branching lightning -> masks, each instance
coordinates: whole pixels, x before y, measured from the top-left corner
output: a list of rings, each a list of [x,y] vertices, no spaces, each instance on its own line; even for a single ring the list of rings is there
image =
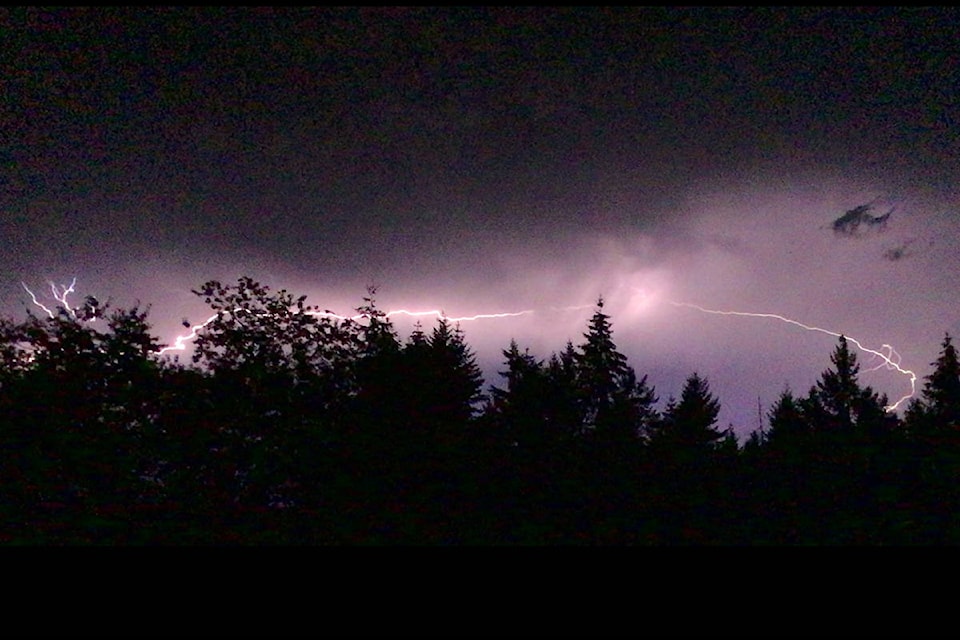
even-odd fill
[[[869,354],[874,358],[880,358],[882,362],[867,371],[874,371],[881,368],[895,370],[901,374],[908,376],[910,381],[910,391],[894,403],[885,407],[886,411],[891,412],[896,411],[899,406],[911,398],[916,392],[916,384],[917,376],[913,371],[903,368],[900,364],[900,356],[893,347],[887,344],[882,345],[880,351],[865,347],[856,339],[840,333],[819,327],[804,324],[800,322],[777,314],[708,309],[695,304],[668,300],[667,302],[673,306],[690,308],[707,314],[774,319],[797,326],[805,330],[818,332],[837,337],[843,336],[863,352]]]
[[[75,318],[77,313],[70,305],[67,299],[68,295],[74,292],[76,283],[76,277],[74,277],[70,285],[58,287],[54,282],[50,281],[48,283],[51,289],[53,299],[61,305],[63,309]],[[32,302],[46,313],[51,319],[55,316],[54,312],[38,300],[34,292],[30,290],[24,282],[21,282],[23,289],[30,295]]]

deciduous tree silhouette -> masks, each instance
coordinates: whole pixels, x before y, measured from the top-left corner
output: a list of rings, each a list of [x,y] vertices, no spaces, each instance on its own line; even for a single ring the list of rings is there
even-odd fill
[[[280,488],[298,484],[297,468],[312,455],[304,449],[316,429],[337,429],[356,390],[354,367],[361,347],[357,323],[316,315],[318,309],[305,304],[306,296],[295,297],[284,289],[277,292],[245,276],[233,287],[211,280],[195,291],[217,313],[196,339],[193,360],[214,374],[210,381],[219,432],[216,453],[223,463],[219,467],[226,472],[221,477],[233,499],[253,506],[290,501],[289,492]]]
[[[16,468],[16,481],[11,487],[18,494],[18,504],[61,505],[64,517],[72,520],[77,539],[96,534],[99,529],[120,526],[119,513],[127,513],[145,501],[157,499],[148,472],[156,465],[157,407],[155,400],[160,367],[153,355],[160,349],[146,322],[147,312],[138,309],[112,310],[89,296],[82,305],[72,311],[60,308],[53,317],[40,319],[30,314],[26,323],[3,323],[3,372],[0,376],[0,407],[6,469]],[[91,321],[105,321],[105,331],[99,331]]]

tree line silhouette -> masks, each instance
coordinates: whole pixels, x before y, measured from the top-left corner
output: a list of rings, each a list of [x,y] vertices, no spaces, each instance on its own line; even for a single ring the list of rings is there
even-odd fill
[[[460,328],[441,318],[429,332],[419,325],[402,341],[370,290],[355,321],[321,316],[301,298],[242,277],[235,286],[210,281],[195,291],[217,315],[196,338],[191,364],[160,356],[143,308],[113,309],[90,298],[72,312],[62,308],[52,318],[0,319],[0,518],[0,540],[8,544],[938,544],[960,542],[960,364],[949,334],[920,394],[901,418],[884,410],[888,400],[859,382],[857,357],[841,336],[827,368],[805,396],[783,391],[767,415],[768,425],[739,445],[731,429],[717,427],[720,404],[706,378],[694,372],[660,411],[655,390],[615,346],[611,320],[600,299],[582,338],[541,361],[513,341],[505,351],[501,379],[485,393],[481,372]]]

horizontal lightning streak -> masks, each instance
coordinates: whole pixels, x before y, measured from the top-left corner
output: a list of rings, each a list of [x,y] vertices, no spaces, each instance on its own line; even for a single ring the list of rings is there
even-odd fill
[[[398,310],[387,312],[385,316],[390,317],[394,315],[406,315],[412,317],[419,317],[432,315],[440,319],[445,319],[452,322],[471,321],[485,319],[492,319],[521,316],[533,313],[530,309],[516,312],[510,312],[487,314],[479,314],[471,316],[451,317],[438,310],[415,312],[404,310]],[[357,320],[364,316],[354,316],[350,319]]]
[[[423,317],[432,316],[452,322],[472,321],[486,319],[495,319],[521,316],[533,313],[531,309],[514,312],[509,312],[455,317],[447,315],[440,310],[412,311],[400,309],[386,312],[385,316],[389,318],[398,315],[402,315],[410,317]],[[214,314],[201,323],[191,327],[190,332],[182,336],[177,337],[172,345],[163,348],[158,352],[162,354],[171,351],[182,351],[186,349],[186,344],[195,339],[200,331],[216,318],[218,314]],[[303,312],[307,315],[318,317],[331,318],[343,321],[358,321],[368,316],[364,313],[352,316],[346,316],[327,311],[319,311],[309,310]]]
[[[913,371],[902,368],[900,364],[900,355],[888,344],[881,345],[881,349],[887,350],[888,354],[864,346],[856,339],[840,333],[819,327],[808,325],[792,319],[776,314],[708,309],[692,303],[678,302],[667,300],[668,303],[674,306],[694,309],[704,313],[727,316],[735,316],[774,319],[797,326],[805,330],[818,332],[837,337],[843,336],[860,350],[873,356],[881,358],[883,362],[869,371],[871,371],[884,367],[898,372],[909,377],[911,390],[896,402],[884,408],[890,412],[896,411],[901,404],[915,395],[916,391],[916,375]]]

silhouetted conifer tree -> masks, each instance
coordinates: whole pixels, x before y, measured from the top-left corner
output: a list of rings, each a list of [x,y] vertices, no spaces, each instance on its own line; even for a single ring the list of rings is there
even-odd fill
[[[834,368],[824,371],[802,406],[806,416],[816,430],[832,433],[849,434],[856,428],[862,433],[878,434],[891,428],[891,423],[885,411],[886,397],[877,394],[869,387],[861,388],[858,381],[859,366],[855,353],[850,350],[846,339],[842,335],[831,358]]]
[[[909,440],[905,447],[911,454],[900,467],[901,477],[913,478],[914,483],[910,488],[911,504],[922,506],[903,517],[915,523],[920,515],[925,521],[925,526],[915,534],[925,541],[941,543],[948,540],[955,541],[960,535],[960,493],[957,482],[960,471],[960,363],[951,338],[948,333],[944,339],[939,357],[932,365],[934,370],[926,379],[921,398],[912,401],[904,418]]]
[[[483,378],[474,354],[465,341],[463,333],[459,326],[452,327],[446,319],[442,318],[433,330],[429,339],[429,361],[434,380],[435,399],[434,414],[439,420],[463,427],[474,416],[479,402],[483,399],[482,388]]]
[[[927,379],[923,392],[924,396],[932,410],[934,418],[943,429],[954,430],[960,429],[960,363],[956,349],[952,343],[951,338],[948,333],[943,340],[941,353],[937,361],[933,364],[935,370]]]
[[[800,405],[804,417],[812,429],[810,482],[805,486],[809,519],[824,521],[824,526],[813,534],[818,541],[831,543],[852,542],[867,539],[875,534],[867,524],[877,514],[879,490],[886,482],[899,423],[895,415],[885,412],[886,397],[877,394],[869,387],[861,387],[858,381],[859,365],[845,338],[841,336],[831,358],[834,368],[826,370]]]
[[[721,404],[711,393],[706,379],[694,372],[685,382],[679,401],[671,397],[661,420],[657,422],[651,432],[651,445],[662,450],[687,452],[694,455],[703,455],[708,451],[714,449],[725,433],[715,427]]]
[[[946,333],[938,360],[933,363],[934,371],[926,377],[921,399],[914,400],[909,407],[906,418],[911,434],[932,436],[931,435],[953,431],[960,431],[960,361],[950,335]]]
[[[505,359],[506,371],[498,372],[506,381],[506,388],[491,387],[491,402],[488,410],[497,426],[503,433],[503,437],[508,445],[535,450],[542,449],[551,435],[548,430],[547,389],[547,377],[544,365],[526,351],[521,352],[515,340],[512,340],[508,349],[502,352]]]
[[[718,444],[718,451],[724,456],[730,459],[735,459],[739,453],[740,449],[736,435],[732,426],[726,429],[723,433],[723,435]]]
[[[572,343],[568,341],[564,349],[559,353],[553,353],[546,366],[546,399],[547,422],[552,433],[557,433],[561,438],[568,439],[581,433],[583,420],[577,383],[577,374],[576,351]]]
[[[785,389],[768,412],[769,428],[762,451],[760,469],[752,475],[752,500],[759,529],[757,533],[762,539],[782,540],[793,543],[799,541],[806,534],[800,530],[806,510],[810,502],[811,486],[817,484],[812,471],[812,453],[815,446],[810,419],[802,407],[812,402],[807,398],[797,400],[789,389]]]
[[[418,449],[437,447],[439,437],[446,440],[462,436],[482,397],[482,374],[459,328],[453,328],[447,319],[441,319],[428,337],[418,322],[403,349],[400,359],[401,378],[398,393],[404,408],[403,429],[409,433],[408,444]]]
[[[792,452],[803,446],[805,440],[810,436],[810,426],[802,411],[800,403],[796,400],[791,391],[788,389],[783,391],[768,413],[769,427],[765,444],[775,451],[782,453],[788,451]]]
[[[823,409],[829,423],[818,425],[824,429],[852,431],[855,418],[855,405],[859,392],[857,377],[859,370],[856,355],[850,351],[846,339],[841,335],[837,348],[831,356],[831,360],[835,368],[824,371],[816,385],[815,399]]]
[[[753,459],[761,452],[767,441],[765,435],[758,429],[751,432],[744,444],[743,450],[745,455]]]
[[[626,356],[618,351],[612,337],[612,328],[609,316],[603,312],[603,298],[597,302],[597,309],[589,322],[588,331],[584,334],[585,342],[581,344],[575,356],[576,375],[579,391],[584,430],[595,432],[599,437],[632,440],[637,439],[641,435],[654,414],[652,406],[656,401],[653,389],[647,385],[646,376],[638,380],[632,367],[628,366]]]
[[[718,499],[718,495],[725,490],[722,459],[719,448],[725,434],[715,427],[721,404],[710,392],[707,380],[695,373],[686,379],[679,400],[670,397],[663,415],[649,429],[649,448],[655,474],[656,503],[660,505],[661,511],[658,518],[666,528],[663,535],[673,542],[698,542],[707,539],[709,531],[716,528],[714,518],[716,513],[723,511],[723,504]]]

